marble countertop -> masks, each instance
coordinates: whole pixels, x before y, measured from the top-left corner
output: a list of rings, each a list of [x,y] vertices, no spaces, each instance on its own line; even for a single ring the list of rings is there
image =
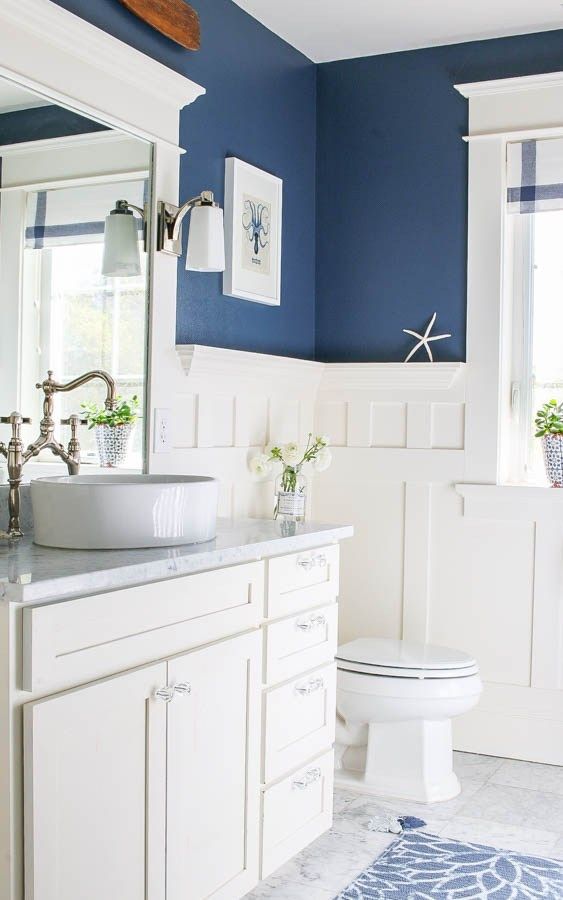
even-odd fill
[[[295,524],[263,519],[219,519],[216,539],[202,544],[147,549],[87,551],[45,548],[34,544],[31,535],[16,541],[0,541],[0,599],[22,604],[47,602],[92,594],[251,561],[265,557],[306,550],[353,536],[352,526],[327,525],[309,522]]]

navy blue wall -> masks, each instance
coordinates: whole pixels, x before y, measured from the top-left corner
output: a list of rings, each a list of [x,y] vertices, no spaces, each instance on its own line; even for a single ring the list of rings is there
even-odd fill
[[[452,338],[433,345],[438,360],[461,360],[465,359],[467,202],[467,148],[460,138],[467,130],[467,102],[451,86],[459,83],[561,70],[563,66],[563,30],[548,33],[454,45],[325,64],[318,66],[317,199],[317,358],[334,361],[401,361],[413,344],[401,331],[405,327],[420,331],[435,310],[438,314],[435,332],[452,332]]]
[[[186,273],[179,263],[177,339],[181,343],[197,343],[309,358],[314,356],[315,303],[315,202],[316,66],[228,0],[190,0],[201,17],[202,50],[191,54],[153,31],[114,0],[56,0],[61,5],[206,87],[207,94],[182,113],[181,142],[189,151],[182,161],[181,198],[192,196],[207,187],[215,191],[218,201],[223,202],[225,155],[235,155],[284,179],[283,229],[282,304],[278,309],[222,296],[220,275]]]

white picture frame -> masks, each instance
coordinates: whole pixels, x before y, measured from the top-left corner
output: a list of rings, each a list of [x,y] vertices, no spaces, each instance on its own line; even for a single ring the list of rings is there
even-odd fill
[[[235,157],[227,157],[225,161],[225,270],[223,276],[223,294],[233,297],[278,307],[281,303],[282,192],[283,180]]]

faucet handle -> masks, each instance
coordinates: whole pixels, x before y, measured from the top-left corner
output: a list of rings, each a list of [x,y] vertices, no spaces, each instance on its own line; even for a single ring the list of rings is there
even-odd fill
[[[4,416],[0,417],[0,423],[3,424],[17,425],[26,424],[32,424],[32,419],[28,417],[22,417],[21,414],[15,411],[8,416]]]
[[[73,427],[80,425],[87,425],[89,420],[84,419],[77,415],[73,414],[67,418],[59,420],[61,425],[69,425]]]

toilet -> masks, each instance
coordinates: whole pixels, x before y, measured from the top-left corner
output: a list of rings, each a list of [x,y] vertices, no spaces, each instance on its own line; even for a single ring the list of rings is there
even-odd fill
[[[336,729],[335,782],[341,787],[375,795],[423,802],[446,801],[460,793],[460,784],[453,770],[452,736],[451,719],[473,709],[481,696],[482,686],[477,663],[471,656],[455,649],[407,641],[377,638],[361,638],[339,646],[337,653],[337,725]]]

